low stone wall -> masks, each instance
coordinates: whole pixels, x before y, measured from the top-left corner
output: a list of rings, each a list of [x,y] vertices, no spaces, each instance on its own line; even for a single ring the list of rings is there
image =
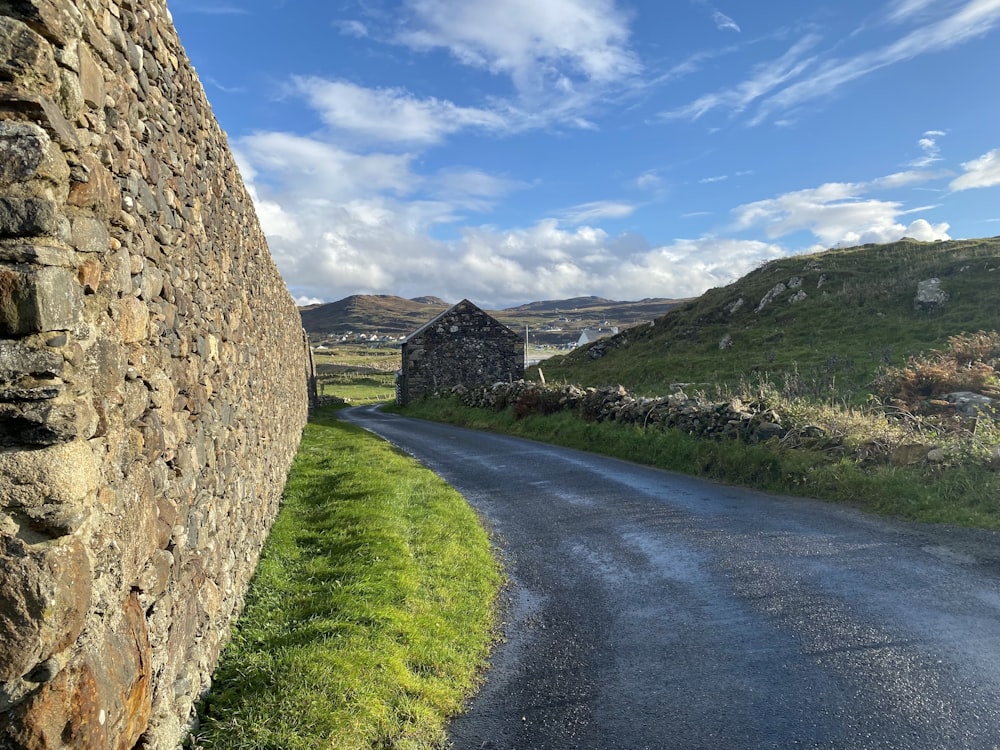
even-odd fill
[[[0,748],[166,748],[176,746],[217,661],[274,516],[307,413],[307,348],[296,308],[277,272],[224,136],[182,49],[163,0],[0,0]]]
[[[610,421],[647,427],[676,428],[693,435],[722,439],[737,439],[756,443],[787,436],[789,429],[782,417],[774,409],[762,404],[746,403],[739,399],[717,402],[689,396],[681,389],[667,397],[647,398],[633,396],[623,386],[614,386],[582,388],[574,385],[550,386],[523,381],[512,383],[499,383],[479,388],[458,388],[455,392],[466,406],[498,410],[511,406],[518,417],[534,414],[550,414],[562,411],[574,412],[585,420],[599,422]]]

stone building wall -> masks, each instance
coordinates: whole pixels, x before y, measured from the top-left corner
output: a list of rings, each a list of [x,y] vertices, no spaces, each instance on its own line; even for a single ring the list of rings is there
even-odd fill
[[[299,316],[273,262],[232,156],[179,41],[163,0],[0,0],[0,748],[167,748],[176,746],[217,661],[274,515],[307,413],[307,352]]]
[[[397,390],[397,397],[401,405],[429,395],[438,389],[462,385],[470,387],[502,381],[508,382],[521,379],[524,372],[524,343],[519,335],[487,314],[467,300],[463,300],[410,335],[402,346],[402,364]]]

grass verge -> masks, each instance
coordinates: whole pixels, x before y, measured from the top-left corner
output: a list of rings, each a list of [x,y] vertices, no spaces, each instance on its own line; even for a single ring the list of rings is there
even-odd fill
[[[611,422],[588,422],[566,411],[544,416],[532,415],[516,420],[510,407],[500,412],[463,406],[456,398],[430,398],[404,407],[402,414],[480,429],[488,429],[768,491],[835,501],[877,513],[925,522],[995,529],[1000,528],[1000,473],[978,465],[950,467],[921,466],[899,467],[888,465],[864,466],[848,458],[836,459],[821,452],[802,448],[786,449],[770,444],[749,445],[738,441],[718,441],[694,437],[676,429],[647,429]]]
[[[501,578],[485,532],[464,499],[437,477],[362,429],[336,421],[334,411],[324,411],[309,423],[288,480],[283,506],[269,537],[231,641],[223,653],[212,687],[201,707],[197,747],[284,750],[387,748],[414,749],[442,747],[446,718],[458,712],[482,673],[493,633],[494,605]]]

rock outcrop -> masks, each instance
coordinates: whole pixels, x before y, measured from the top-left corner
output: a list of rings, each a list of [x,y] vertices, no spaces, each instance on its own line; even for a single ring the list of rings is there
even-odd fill
[[[306,416],[306,349],[297,310],[278,275],[233,158],[177,37],[163,0],[0,0],[0,748],[168,748],[176,745],[216,662],[275,513]]]

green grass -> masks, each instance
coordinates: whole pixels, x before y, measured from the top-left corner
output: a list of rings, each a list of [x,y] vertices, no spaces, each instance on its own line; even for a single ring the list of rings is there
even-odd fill
[[[384,374],[380,373],[359,374],[351,372],[345,372],[325,376],[318,378],[319,395],[338,398],[349,404],[355,405],[385,402],[395,398],[395,373]]]
[[[594,386],[620,383],[635,394],[656,396],[668,393],[672,382],[729,385],[756,373],[769,373],[779,381],[793,380],[797,394],[823,399],[833,394],[856,403],[863,402],[872,380],[887,365],[901,367],[909,356],[944,346],[951,335],[980,330],[1000,330],[1000,306],[995,304],[1000,266],[1000,238],[927,243],[906,240],[885,245],[831,250],[813,255],[794,256],[770,262],[726,287],[712,289],[658,319],[654,325],[631,328],[606,342],[603,355],[595,357],[588,346],[541,363],[547,381]],[[915,311],[913,303],[919,281],[937,276],[951,299],[937,311]],[[771,288],[798,276],[808,297],[799,303],[789,304],[790,290],[757,313],[754,308]],[[719,344],[725,335],[731,336],[732,346],[721,350]],[[731,304],[742,297],[744,305],[730,313]]]
[[[510,408],[499,412],[465,407],[456,399],[426,399],[399,410],[406,415],[502,432],[767,491],[830,500],[882,514],[918,521],[995,529],[1000,527],[1000,474],[981,465],[901,467],[887,465],[863,466],[850,459],[837,459],[821,452],[801,448],[787,449],[767,444],[750,445],[737,441],[720,441],[696,438],[677,430],[648,429],[608,422],[588,422],[569,412],[515,419]]]
[[[439,478],[361,429],[337,421],[329,410],[310,422],[286,486],[284,503],[266,545],[240,617],[201,710],[198,747],[282,750],[443,747],[445,719],[456,713],[478,683],[494,633],[494,601],[502,579],[486,534],[466,502]]]

